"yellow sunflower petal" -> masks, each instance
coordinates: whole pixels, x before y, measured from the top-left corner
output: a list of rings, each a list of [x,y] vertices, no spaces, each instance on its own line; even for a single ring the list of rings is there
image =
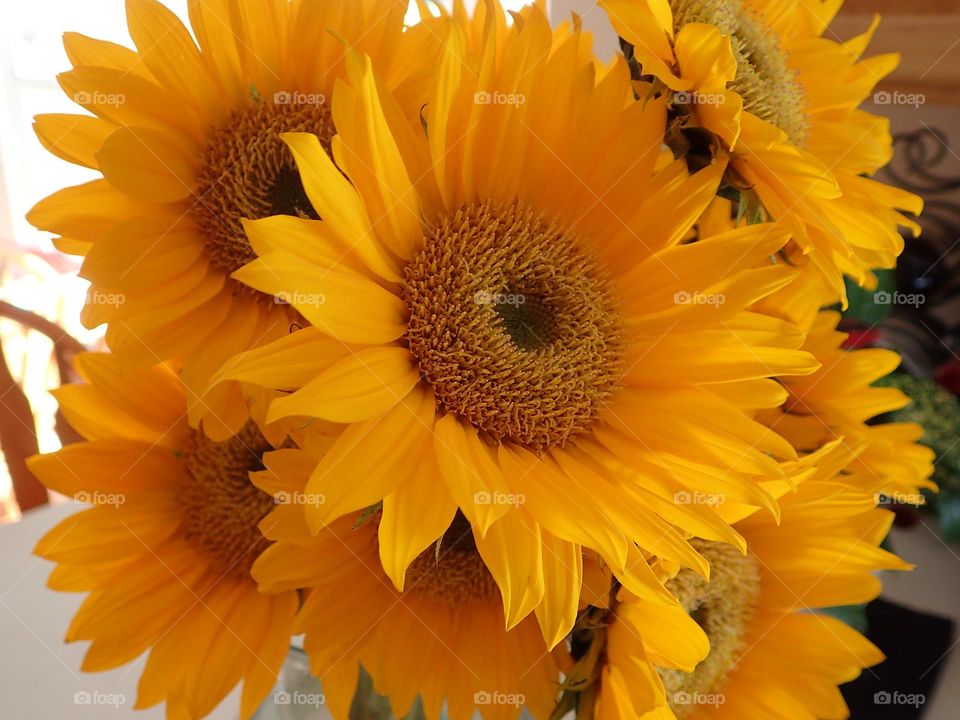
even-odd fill
[[[523,510],[506,514],[491,526],[485,536],[475,535],[475,541],[480,554],[500,589],[503,601],[507,629],[513,628],[540,604],[546,590],[542,568],[541,528]],[[526,550],[518,552],[518,547]]]
[[[275,400],[270,407],[267,420],[273,422],[281,418],[300,415],[321,418],[334,422],[347,423],[362,421],[387,412],[403,400],[419,381],[419,373],[414,360],[406,348],[394,346],[360,349],[332,365],[291,395]]]
[[[390,342],[400,337],[405,330],[406,307],[397,295],[385,289],[366,276],[342,267],[315,268],[305,264],[299,257],[286,253],[276,252],[255,260],[234,273],[234,278],[260,291],[292,305],[317,328],[345,342],[376,344]],[[364,309],[363,314],[358,314],[359,307]]]
[[[348,82],[340,84],[335,91],[333,114],[339,133],[334,141],[333,148],[337,162],[358,189],[366,207],[375,231],[392,253],[403,260],[409,260],[422,239],[418,197],[386,121],[380,97],[381,90],[373,74],[370,57],[347,53]]]
[[[469,427],[452,414],[447,414],[437,420],[434,430],[436,438],[435,447],[436,456],[444,481],[461,509],[481,536],[485,535],[492,524],[510,510],[512,497],[508,485],[491,449],[479,437],[473,428]]]
[[[403,481],[417,472],[423,456],[428,452],[435,409],[432,393],[417,387],[381,417],[350,425],[337,439],[312,474],[305,491],[310,496],[318,498],[318,502],[306,505],[306,513],[311,528],[315,533],[333,520],[347,513],[363,509],[376,503],[388,495]]]
[[[98,165],[95,155],[109,136],[116,128],[112,125],[97,118],[80,115],[66,114],[40,114],[34,118],[34,129],[42,145],[52,153],[67,161],[90,168],[96,169]]]
[[[155,202],[172,202],[184,199],[191,195],[197,170],[194,158],[178,143],[168,135],[145,128],[127,128],[116,130],[104,143],[96,155],[97,162],[106,179],[112,184],[130,195],[143,200]]]
[[[211,81],[201,61],[200,54],[188,31],[173,12],[155,0],[126,0],[127,21],[131,37],[138,50],[140,59],[163,87],[176,89],[181,96],[194,104],[216,106],[220,99],[217,86]]]
[[[318,213],[349,249],[353,249],[374,272],[387,279],[399,278],[399,263],[381,242],[373,227],[380,217],[371,217],[357,191],[334,164],[316,136],[303,133],[285,133],[282,137],[293,153],[304,187],[311,202]]]
[[[437,542],[449,528],[457,510],[457,505],[449,494],[442,491],[438,492],[439,470],[434,463],[426,460],[418,471],[404,481],[390,494],[384,497],[382,514],[378,532],[380,556],[384,571],[399,592],[404,590],[406,571],[411,562],[430,545]]]
[[[544,598],[536,608],[535,612],[548,648],[552,649],[566,637],[572,628],[577,615],[579,600],[579,592],[582,581],[583,565],[582,551],[578,545],[560,540],[544,531],[541,535],[542,549],[542,567],[544,587]]]

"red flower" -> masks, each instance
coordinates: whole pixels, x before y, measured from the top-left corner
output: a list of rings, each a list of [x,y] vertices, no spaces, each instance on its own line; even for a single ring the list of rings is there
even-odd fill
[[[938,383],[955,395],[960,396],[960,359],[955,358],[940,367],[936,372],[935,377]]]
[[[879,330],[871,328],[853,329],[849,331],[849,335],[843,344],[843,348],[847,350],[852,350],[867,347],[872,347],[880,336]]]

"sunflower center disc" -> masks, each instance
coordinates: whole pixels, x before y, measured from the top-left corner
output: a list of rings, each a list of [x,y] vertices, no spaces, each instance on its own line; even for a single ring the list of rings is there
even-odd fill
[[[619,381],[623,351],[620,318],[612,301],[608,280],[596,261],[576,239],[522,205],[487,202],[466,205],[428,230],[423,250],[406,267],[403,294],[410,316],[406,339],[425,379],[432,385],[441,409],[456,414],[493,438],[510,440],[538,451],[560,445],[588,429]]]
[[[302,185],[292,154],[279,135],[285,132],[309,132],[318,135],[326,148],[335,131],[329,111],[324,104],[287,104],[262,102],[232,113],[224,126],[214,132],[208,142],[199,178],[194,214],[205,239],[205,247],[211,263],[229,275],[256,257],[244,233],[241,220],[283,215],[317,219]]]
[[[670,707],[678,718],[686,717],[696,711],[698,703],[704,703],[703,696],[715,693],[722,687],[726,674],[735,666],[744,648],[744,640],[760,589],[759,569],[755,560],[750,556],[744,556],[735,548],[727,544],[693,539],[690,543],[710,562],[711,578],[709,582],[689,570],[683,570],[666,585],[708,636],[710,643],[710,653],[691,673],[661,668],[659,672],[664,682]]]
[[[194,431],[192,451],[184,458],[188,477],[177,497],[183,511],[184,537],[209,556],[213,565],[221,572],[247,577],[254,561],[268,544],[256,525],[274,506],[273,498],[250,483],[248,472],[263,470],[262,454],[271,448],[253,422],[249,422],[235,437],[223,442],[215,442],[206,437],[201,430]]]
[[[471,603],[499,598],[499,590],[476,548],[470,524],[462,514],[458,512],[453,522],[439,543],[439,551],[436,545],[431,545],[412,562],[407,571],[406,584],[408,591],[422,593],[434,601],[445,602],[454,608]]]
[[[786,55],[780,45],[775,31],[767,26],[740,0],[671,0],[674,17],[674,29],[677,34],[684,25],[698,22],[712,25],[731,38],[731,45],[737,64],[736,77],[730,88],[743,98],[745,109],[782,130],[794,144],[803,147],[807,139],[809,124],[805,111],[805,96],[796,74],[789,66]]]

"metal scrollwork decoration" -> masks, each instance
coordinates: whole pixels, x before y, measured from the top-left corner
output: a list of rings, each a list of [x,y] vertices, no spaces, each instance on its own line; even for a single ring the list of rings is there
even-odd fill
[[[960,352],[960,175],[947,174],[944,169],[957,154],[951,149],[949,137],[941,130],[925,125],[916,130],[895,135],[893,140],[894,158],[881,175],[885,181],[924,197],[924,212],[919,221],[924,233],[918,238],[907,237],[904,253],[897,263],[897,286],[902,292],[916,293],[923,297],[923,303],[912,307],[896,307],[883,324],[884,339],[904,355],[904,367],[912,372],[926,374]]]

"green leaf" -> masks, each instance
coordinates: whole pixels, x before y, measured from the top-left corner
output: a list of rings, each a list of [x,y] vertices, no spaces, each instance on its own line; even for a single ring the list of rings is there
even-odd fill
[[[362,526],[382,510],[383,501],[378,501],[378,502],[362,510],[360,514],[355,521],[352,528],[355,530]]]
[[[841,606],[823,609],[822,612],[827,615],[838,619],[862,633],[866,633],[868,626],[866,614],[866,604],[861,605]]]
[[[870,326],[876,325],[883,321],[892,310],[892,304],[886,299],[891,297],[896,289],[896,276],[894,270],[886,269],[873,271],[879,281],[875,290],[867,290],[860,287],[850,280],[845,279],[849,307],[844,313],[845,317],[858,319],[864,324]]]
[[[349,720],[392,720],[394,716],[388,698],[376,692],[371,678],[365,669],[361,666],[356,690],[351,705],[349,713]],[[408,712],[400,720],[426,720],[421,700],[419,694]]]
[[[924,428],[924,434],[919,442],[933,449],[936,457],[934,480],[940,487],[940,494],[927,497],[931,506],[949,502],[952,497],[960,496],[960,445],[957,441],[957,430],[960,426],[960,402],[953,394],[930,379],[913,377],[899,371],[877,381],[877,386],[898,388],[913,401],[905,407],[888,414],[888,421],[917,423]],[[948,518],[951,511],[947,509]]]
[[[737,216],[736,221],[738,225],[745,221],[749,225],[758,224],[764,222],[764,209],[758,195],[752,189],[742,189],[739,193],[739,198],[736,205]]]
[[[940,525],[943,538],[946,542],[960,543],[960,495],[940,496],[936,501],[936,507],[937,517]]]
[[[419,113],[419,117],[421,126],[425,137],[429,137],[429,133],[428,122],[426,117],[424,113],[429,104],[424,103],[421,107]]]

